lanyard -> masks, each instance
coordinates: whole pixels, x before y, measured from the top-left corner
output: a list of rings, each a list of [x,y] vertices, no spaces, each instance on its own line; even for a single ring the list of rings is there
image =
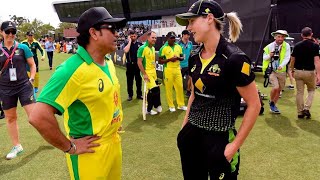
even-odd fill
[[[13,56],[18,46],[18,44],[19,43],[15,42],[14,48],[10,56],[3,48],[1,43],[0,46],[0,48],[2,51],[6,56],[8,58],[5,62],[5,63],[0,72],[0,77],[3,71],[7,66],[10,60],[12,66],[13,68],[13,64],[12,62]]]

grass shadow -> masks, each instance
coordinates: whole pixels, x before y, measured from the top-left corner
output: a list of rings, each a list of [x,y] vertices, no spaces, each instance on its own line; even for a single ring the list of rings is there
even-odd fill
[[[143,101],[138,99],[134,99],[131,101],[127,101],[127,99],[126,99],[122,101],[122,110],[132,107],[134,107],[139,104],[139,101]]]
[[[298,128],[292,126],[291,121],[286,117],[279,114],[271,114],[271,117],[265,119],[266,122],[268,126],[272,128],[276,131],[281,135],[286,137],[290,137],[293,138],[298,137]]]
[[[134,120],[125,127],[125,131],[138,132],[142,132],[142,131],[141,127],[146,126],[153,126],[160,129],[166,129],[168,125],[169,125],[179,119],[175,118],[181,114],[186,112],[184,111],[177,110],[177,111],[172,113],[168,111],[161,112],[160,114],[152,116],[147,114],[146,121],[144,121],[141,114]]]
[[[297,126],[303,130],[311,133],[315,135],[320,137],[320,122],[315,120],[298,119],[296,122]]]
[[[38,154],[42,151],[51,150],[55,148],[51,146],[39,146],[37,150],[30,154],[22,158],[17,164],[11,165],[3,165],[1,162],[5,160],[5,157],[1,158],[0,157],[0,167],[1,171],[0,172],[0,176],[4,175],[5,174],[9,173],[23,166],[29,162]]]

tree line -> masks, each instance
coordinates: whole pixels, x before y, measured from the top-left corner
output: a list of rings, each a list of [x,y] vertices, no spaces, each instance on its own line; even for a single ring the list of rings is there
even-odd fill
[[[55,38],[55,39],[59,39],[63,37],[63,30],[66,29],[71,28],[75,28],[77,24],[73,23],[69,23],[63,22],[59,23],[58,27],[57,28],[53,27],[50,23],[46,24],[44,23],[40,20],[36,19],[30,20],[26,18],[14,15],[10,17],[10,20],[14,22],[16,24],[18,32],[17,33],[16,37],[18,41],[22,41],[22,40],[26,39],[26,34],[28,31],[32,31],[34,33],[34,37],[35,39],[39,39],[47,35],[56,37]]]

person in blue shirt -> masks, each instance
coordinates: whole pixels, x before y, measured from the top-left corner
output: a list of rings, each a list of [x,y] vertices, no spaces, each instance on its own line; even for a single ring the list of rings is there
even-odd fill
[[[180,63],[182,77],[185,79],[187,79],[187,91],[186,95],[189,97],[190,96],[191,88],[191,80],[188,75],[188,62],[193,46],[192,42],[190,40],[189,42],[190,34],[190,33],[187,29],[182,31],[182,37],[178,44],[182,47],[183,54],[184,59]]]
[[[51,71],[52,69],[53,53],[55,49],[54,43],[52,37],[48,37],[48,41],[45,42],[45,49],[46,49],[49,62],[49,65]]]

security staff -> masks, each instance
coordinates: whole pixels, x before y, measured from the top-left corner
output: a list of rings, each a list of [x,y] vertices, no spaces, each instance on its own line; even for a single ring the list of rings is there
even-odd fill
[[[127,44],[123,49],[126,54],[126,67],[127,85],[128,99],[126,100],[130,101],[132,100],[133,92],[133,83],[135,78],[136,84],[136,94],[138,99],[143,99],[142,96],[141,84],[142,81],[139,68],[137,64],[137,52],[142,43],[138,42],[137,39],[137,33],[134,31],[130,31]]]
[[[176,34],[172,31],[166,35],[167,39],[166,43],[160,48],[159,55],[159,62],[160,64],[164,64],[164,81],[165,85],[167,102],[169,107],[169,111],[172,112],[176,111],[175,106],[173,102],[173,88],[175,91],[177,104],[178,106],[177,108],[181,110],[187,110],[187,107],[185,106],[183,90],[183,85],[182,76],[180,68],[180,62],[184,59],[183,57],[182,50],[181,46],[176,43],[175,42],[176,38]]]
[[[40,43],[34,39],[33,35],[35,34],[31,31],[30,31],[25,35],[27,35],[27,39],[23,41],[22,40],[22,45],[23,44],[27,45],[33,54],[33,58],[35,62],[36,66],[36,72],[34,86],[34,90],[36,94],[38,92],[39,82],[39,64],[38,60],[37,51],[38,49],[40,52],[42,57],[41,58],[42,62],[44,60],[45,56],[44,50],[42,48]],[[27,70],[30,71],[29,69]],[[30,67],[26,67],[28,68]]]
[[[316,87],[316,80],[315,70],[316,68],[318,77],[320,72],[319,47],[312,39],[313,34],[311,28],[306,27],[302,29],[301,35],[303,40],[297,43],[294,48],[291,57],[291,62],[290,66],[296,80],[296,86],[297,90],[296,99],[298,118],[305,118],[303,117],[311,118],[310,108],[311,108]],[[305,85],[307,86],[307,90],[308,94],[305,103],[304,100],[304,95]]]
[[[286,66],[288,63],[290,59],[290,52],[291,54],[290,45],[286,42],[284,41],[285,37],[289,36],[286,30],[278,30],[270,34],[274,37],[275,41],[269,44],[264,48],[263,59],[263,65],[262,69],[264,74],[270,63],[270,65],[272,69],[272,71],[270,75],[270,81],[273,86],[271,91],[270,94],[270,101],[269,103],[270,107],[270,111],[273,113],[280,114],[280,112],[276,105],[276,104],[279,99],[280,93],[284,87],[285,86],[286,78]]]
[[[239,149],[246,139],[256,120],[260,110],[260,101],[254,80],[255,76],[251,70],[251,60],[236,46],[228,42],[221,34],[223,29],[224,19],[228,19],[231,31],[229,35],[230,40],[234,42],[238,39],[242,25],[236,13],[224,13],[220,5],[216,2],[212,0],[199,0],[192,5],[187,13],[176,15],[176,19],[179,24],[186,27],[193,33],[196,42],[202,42],[203,44],[197,52],[190,57],[189,70],[193,85],[191,95],[189,99],[187,111],[182,125],[182,129],[178,135],[178,145],[180,152],[183,174],[185,180],[207,180],[209,175],[211,179],[237,179],[239,164]],[[235,127],[235,122],[240,106],[240,100],[242,96],[248,105],[239,129],[237,134]]]

